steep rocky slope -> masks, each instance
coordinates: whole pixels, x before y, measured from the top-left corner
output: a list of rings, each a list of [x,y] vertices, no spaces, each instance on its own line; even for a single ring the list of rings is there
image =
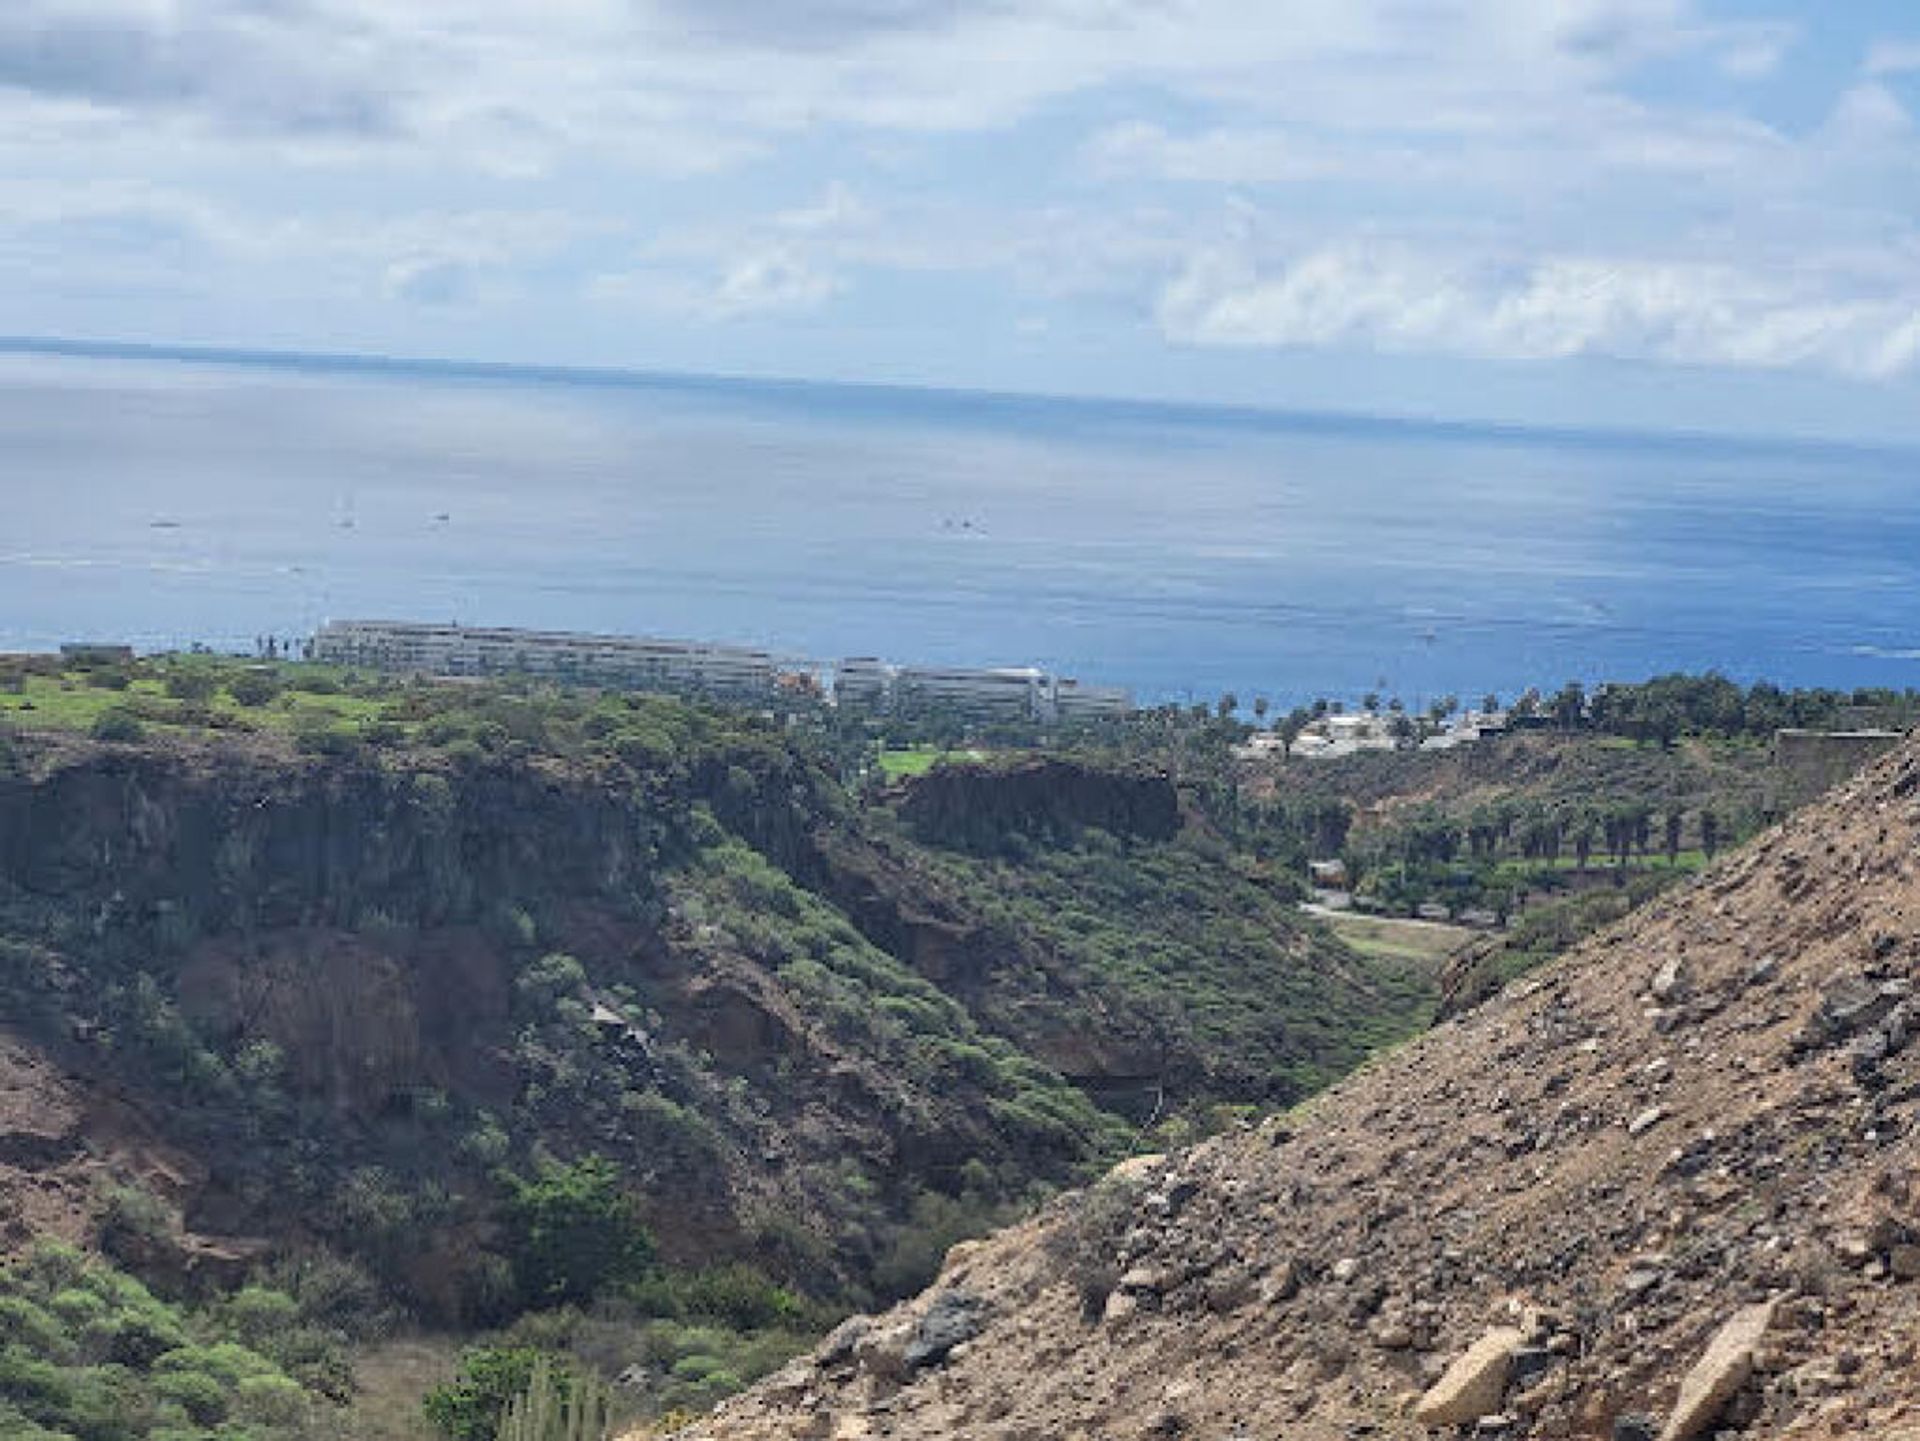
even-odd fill
[[[1329,1440],[1470,1434],[1488,1438],[1920,1437],[1920,1051],[1914,987],[1920,976],[1920,741],[1683,888],[1285,1118],[1166,1157],[1137,1159],[1013,1231],[954,1251],[934,1289],[889,1314],[850,1322],[818,1349],[685,1434],[689,1441],[773,1441],[777,1438]]]
[[[503,1170],[527,1175],[549,1158],[608,1157],[676,1268],[740,1259],[829,1300],[918,1286],[945,1239],[1123,1152],[1131,1134],[1108,1084],[1206,1100],[1242,1076],[1235,1031],[1202,1013],[1232,1009],[1308,1081],[1357,1062],[1371,1041],[1415,1025],[1427,998],[1391,966],[1356,956],[1298,920],[1290,883],[1185,844],[1178,794],[1165,778],[1058,762],[991,776],[940,776],[937,800],[907,825],[856,806],[806,747],[759,717],[644,697],[526,699],[467,689],[406,694],[406,707],[491,705],[519,728],[488,747],[413,733],[314,749],[271,736],[150,735],[136,744],[0,731],[0,1019],[15,1028],[0,1048],[0,1224],[6,1251],[33,1234],[91,1235],[119,1186],[155,1193],[189,1229],[169,1266],[206,1264],[205,1235],[349,1250],[426,1317],[458,1324],[507,1314],[499,1217]],[[1153,996],[1155,976],[1185,966],[1192,939],[1148,924],[1053,932],[938,849],[958,828],[974,840],[1090,858],[1123,890],[1182,886],[1184,927],[1232,917],[1247,935],[1246,954],[1189,1002]],[[1272,1065],[1262,1095],[1297,1097],[1307,1083]]]

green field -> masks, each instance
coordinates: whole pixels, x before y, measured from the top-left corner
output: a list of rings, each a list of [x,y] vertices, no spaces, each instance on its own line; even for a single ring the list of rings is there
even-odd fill
[[[90,731],[109,713],[126,713],[150,730],[173,731],[294,734],[317,725],[359,726],[383,718],[383,700],[333,689],[341,684],[341,675],[325,667],[301,664],[258,667],[232,660],[184,657],[140,664],[133,679],[110,679],[110,673],[80,669],[54,673],[29,672],[16,681],[17,688],[0,687],[0,725],[9,722],[31,729]],[[234,693],[236,683],[245,694],[245,677],[271,675],[277,693],[255,704],[243,704]],[[176,678],[186,674],[202,677],[201,686],[181,688]]]
[[[893,780],[915,777],[925,774],[939,764],[951,762],[980,761],[986,759],[986,752],[978,750],[954,750],[931,746],[919,746],[907,748],[883,750],[877,758],[878,768],[886,779]]]
[[[1450,924],[1361,915],[1316,912],[1339,939],[1361,954],[1433,968],[1483,932]]]

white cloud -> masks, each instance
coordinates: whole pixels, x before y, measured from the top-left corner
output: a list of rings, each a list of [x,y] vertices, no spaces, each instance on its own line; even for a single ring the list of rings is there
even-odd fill
[[[1881,81],[1869,80],[1853,86],[1841,96],[1827,125],[1828,135],[1837,142],[1852,145],[1878,146],[1908,140],[1913,132],[1913,119],[1896,96]]]
[[[774,244],[736,254],[714,273],[685,262],[657,258],[630,270],[593,276],[585,292],[594,302],[709,323],[805,314],[820,309],[842,288],[839,279],[805,254],[790,246]]]
[[[1878,42],[1871,47],[1865,66],[1866,73],[1872,77],[1910,73],[1920,70],[1920,39],[1889,39]]]
[[[712,295],[712,311],[722,319],[749,315],[810,310],[822,305],[838,287],[833,277],[819,271],[798,254],[783,248],[774,248],[742,257],[728,267]]]
[[[1884,378],[1910,369],[1920,351],[1920,286],[1905,294],[1847,296],[1715,263],[1564,255],[1518,263],[1485,257],[1434,255],[1398,247],[1358,243],[1319,249],[1266,268],[1230,248],[1198,253],[1162,291],[1156,316],[1168,339],[1191,345],[1327,347],[1510,360],[1541,360],[1580,356],[1752,368],[1810,366],[1868,378]]]
[[[1778,130],[1741,108],[1739,80],[1781,75],[1796,60],[1796,26],[1708,18],[1701,0],[545,0],[6,0],[0,7],[0,285],[67,269],[153,285],[227,287],[253,303],[374,297],[434,309],[531,289],[713,322],[825,313],[878,270],[945,293],[948,317],[995,284],[1069,336],[1073,299],[1132,321],[1155,304],[1165,333],[1188,345],[1316,345],[1535,358],[1582,354],[1889,375],[1911,364],[1920,276],[1920,139],[1889,78],[1920,67],[1920,42],[1884,40],[1812,131]],[[1671,82],[1688,68],[1710,80],[1708,105]]]

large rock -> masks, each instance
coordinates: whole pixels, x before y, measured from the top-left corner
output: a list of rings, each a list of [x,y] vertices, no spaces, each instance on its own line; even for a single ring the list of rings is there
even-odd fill
[[[1513,1355],[1527,1340],[1520,1329],[1503,1327],[1490,1331],[1451,1364],[1441,1378],[1420,1399],[1415,1408],[1415,1419],[1428,1427],[1463,1425],[1500,1411]]]
[[[1681,1385],[1678,1398],[1661,1435],[1661,1441],[1691,1441],[1707,1430],[1718,1418],[1732,1397],[1747,1383],[1754,1371],[1758,1346],[1772,1324],[1776,1303],[1769,1302],[1741,1309],[1720,1328]]]

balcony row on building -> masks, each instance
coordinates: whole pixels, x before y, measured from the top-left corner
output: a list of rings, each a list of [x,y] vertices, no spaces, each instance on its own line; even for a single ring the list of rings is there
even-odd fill
[[[519,674],[571,684],[643,689],[688,690],[739,697],[814,690],[845,706],[884,711],[927,709],[1012,719],[1073,722],[1125,715],[1134,708],[1129,691],[1055,677],[1037,668],[984,669],[895,665],[867,657],[822,664],[745,647],[646,638],[384,621],[339,621],[326,624],[314,638],[312,657],[323,663],[451,677],[474,677]]]

